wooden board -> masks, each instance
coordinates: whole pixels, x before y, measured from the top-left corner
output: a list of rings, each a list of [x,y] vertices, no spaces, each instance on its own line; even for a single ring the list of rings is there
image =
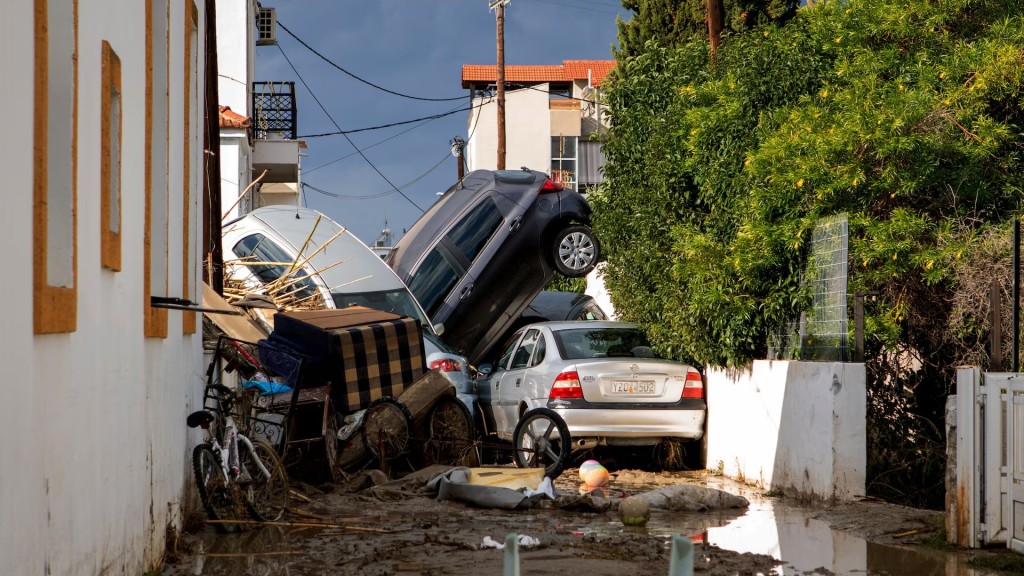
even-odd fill
[[[256,342],[268,336],[269,332],[265,332],[259,325],[243,313],[243,315],[209,313],[205,315],[228,337],[247,342]],[[212,289],[209,285],[203,282],[202,307],[207,308],[235,312],[239,312],[242,310],[232,306]]]
[[[439,399],[445,396],[455,396],[455,388],[451,381],[447,379],[440,370],[434,369],[429,371],[407,388],[398,396],[398,400],[408,408],[413,418],[413,421],[417,428],[421,427],[429,414],[430,410]]]

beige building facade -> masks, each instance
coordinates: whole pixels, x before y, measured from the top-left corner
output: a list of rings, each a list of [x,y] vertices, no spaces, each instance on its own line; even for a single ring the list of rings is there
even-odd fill
[[[505,111],[506,152],[505,167],[511,169],[524,167],[549,173],[556,180],[569,187],[582,191],[602,181],[601,171],[604,161],[600,148],[600,136],[608,125],[600,90],[601,83],[614,67],[615,60],[566,60],[560,65],[509,65],[505,67],[506,96]],[[467,171],[497,168],[498,129],[496,89],[497,67],[493,65],[464,65],[462,71],[462,86],[470,90],[473,109],[469,113],[466,144],[464,150]]]

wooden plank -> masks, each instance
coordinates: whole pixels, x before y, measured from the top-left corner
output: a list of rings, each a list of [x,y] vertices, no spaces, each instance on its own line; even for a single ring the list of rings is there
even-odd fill
[[[429,371],[404,390],[398,398],[409,410],[417,427],[421,426],[427,418],[429,411],[440,398],[447,396],[455,396],[455,387],[440,370],[434,369]]]
[[[268,336],[269,332],[265,332],[259,325],[247,316],[211,313],[206,316],[228,337],[249,342],[256,342]],[[204,308],[237,312],[240,310],[232,306],[212,289],[205,281],[203,285],[202,304]]]

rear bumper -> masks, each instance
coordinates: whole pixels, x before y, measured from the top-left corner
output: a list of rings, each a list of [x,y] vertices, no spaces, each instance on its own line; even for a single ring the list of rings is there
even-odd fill
[[[658,409],[654,410],[634,409],[630,410],[616,409],[577,409],[557,408],[553,410],[564,419],[574,442],[586,439],[625,438],[638,439],[642,438],[653,439],[667,438],[698,439],[703,436],[704,424],[706,415],[704,410],[683,409],[677,410]]]

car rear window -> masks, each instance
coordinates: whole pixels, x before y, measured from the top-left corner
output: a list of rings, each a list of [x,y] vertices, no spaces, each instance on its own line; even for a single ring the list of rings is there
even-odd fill
[[[409,288],[429,316],[433,316],[443,303],[444,298],[457,283],[459,279],[459,275],[436,248],[428,254],[419,267],[418,271],[409,284]]]
[[[637,329],[625,328],[583,328],[554,331],[556,342],[565,359],[579,359],[609,357],[655,357],[644,334]]]
[[[491,198],[486,197],[448,232],[447,236],[464,255],[469,261],[473,261],[502,223],[503,218],[497,207]],[[419,270],[423,270],[426,266],[421,266]]]

